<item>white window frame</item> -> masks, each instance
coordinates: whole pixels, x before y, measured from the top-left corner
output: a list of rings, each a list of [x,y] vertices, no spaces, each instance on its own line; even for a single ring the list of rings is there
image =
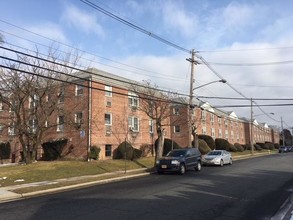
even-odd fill
[[[33,133],[35,133],[37,129],[37,120],[36,119],[33,119],[29,120],[29,130]]]
[[[74,118],[75,116],[74,121],[75,123],[80,125],[82,123],[83,117],[83,113],[82,112],[79,112],[75,113],[75,114]]]
[[[151,119],[149,121],[149,130],[150,134],[153,134],[154,132],[154,121],[155,120]]]
[[[128,124],[129,130],[130,128],[132,132],[139,132],[139,121],[140,121],[138,117],[133,116],[129,116],[128,119]]]
[[[105,85],[105,96],[108,97],[112,97],[112,86],[108,85]]]
[[[57,131],[60,132],[64,131],[65,117],[64,115],[59,115],[57,118]],[[60,120],[62,117],[63,122],[60,122]]]
[[[207,134],[207,130],[205,126],[203,127],[202,128],[202,134],[206,135]]]
[[[202,121],[206,121],[206,112],[207,111],[203,110],[201,112],[201,119]]]
[[[215,137],[215,129],[213,128],[211,128],[211,137],[215,139],[216,135]]]
[[[107,125],[111,126],[112,124],[112,113],[105,113],[104,115],[105,125]],[[109,116],[109,121],[107,117]]]
[[[218,130],[219,134],[219,138],[222,138],[222,129],[220,129]]]
[[[128,98],[129,106],[131,106],[133,108],[138,108],[139,106],[139,99],[138,95],[132,92],[128,92]]]
[[[75,88],[75,94],[76,96],[80,96],[83,95],[84,86],[82,85],[76,85]]]
[[[174,128],[174,133],[180,133],[181,131],[180,125],[175,125]]]
[[[180,108],[178,107],[174,107],[173,110],[173,114],[176,115],[180,115]]]

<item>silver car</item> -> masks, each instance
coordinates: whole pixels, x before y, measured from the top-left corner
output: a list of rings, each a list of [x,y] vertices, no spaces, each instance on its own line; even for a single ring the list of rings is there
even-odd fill
[[[232,162],[232,157],[231,153],[225,150],[214,150],[212,151],[211,151],[207,154],[203,156],[202,160],[202,164],[205,165],[218,165],[223,166],[224,164],[228,164],[232,165],[233,161]]]

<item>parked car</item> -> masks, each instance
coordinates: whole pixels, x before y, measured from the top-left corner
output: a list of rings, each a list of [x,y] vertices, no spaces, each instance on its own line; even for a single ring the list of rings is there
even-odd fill
[[[286,153],[291,151],[291,146],[280,146],[279,149],[279,153]]]
[[[189,169],[195,169],[196,171],[200,171],[201,169],[201,154],[198,148],[186,148],[182,149],[176,149],[172,150],[164,157],[163,157],[156,161],[156,168],[158,173],[161,174],[165,172],[177,172],[182,175],[183,174]]]
[[[215,150],[211,151],[202,157],[202,161],[203,165],[218,165],[223,166],[224,164],[228,164],[232,165],[233,162],[231,153],[225,150]]]

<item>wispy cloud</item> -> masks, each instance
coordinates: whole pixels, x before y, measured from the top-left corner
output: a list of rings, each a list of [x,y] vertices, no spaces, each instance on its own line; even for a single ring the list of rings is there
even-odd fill
[[[98,22],[98,21],[97,17],[93,14],[88,13],[88,11],[83,11],[76,7],[72,5],[67,5],[63,14],[61,20],[65,21],[68,25],[84,32],[87,34],[93,33],[99,36],[104,38],[105,36],[105,32],[101,25]]]

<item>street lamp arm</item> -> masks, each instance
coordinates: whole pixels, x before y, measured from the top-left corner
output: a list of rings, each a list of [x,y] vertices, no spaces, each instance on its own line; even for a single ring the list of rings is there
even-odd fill
[[[228,82],[224,79],[220,79],[222,80],[218,80],[207,83],[194,88],[193,89],[193,90],[198,89],[211,84],[219,82],[224,83]]]

